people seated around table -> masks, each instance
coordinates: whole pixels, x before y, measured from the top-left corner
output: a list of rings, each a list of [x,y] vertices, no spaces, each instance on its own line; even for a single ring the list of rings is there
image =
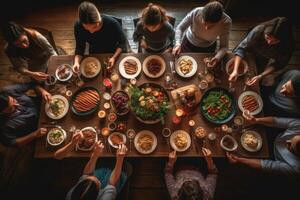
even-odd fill
[[[215,66],[223,57],[226,53],[228,49],[229,41],[229,36],[231,28],[232,22],[231,18],[225,13],[223,7],[221,3],[217,1],[214,1],[207,4],[203,7],[198,7],[191,11],[179,24],[176,29],[176,45],[173,50],[173,54],[177,55],[182,52],[214,53],[216,51],[217,43],[217,38],[219,38],[220,43],[219,48],[214,57],[211,58],[209,62],[210,66]]]
[[[13,22],[9,22],[4,25],[4,27],[2,31],[4,39],[7,41],[7,45],[5,49],[5,53],[6,53],[16,71],[22,74],[30,77],[35,80],[39,81],[43,81],[47,79],[48,75],[46,74],[47,68],[47,63],[50,57],[57,54],[54,49],[46,38],[36,30],[28,28],[25,28]]]
[[[238,72],[240,65],[242,59],[245,59],[246,53],[250,53],[254,54],[259,75],[254,76],[250,81],[248,85],[253,85],[257,83],[265,77],[266,78],[276,71],[284,68],[288,63],[290,59],[294,49],[292,29],[291,25],[286,17],[278,17],[269,21],[262,23],[258,25],[252,29],[238,46],[234,49],[233,53],[235,54],[234,69],[232,73],[230,74],[229,79],[230,82],[235,82],[238,77]],[[270,85],[272,83],[266,83],[266,85]]]
[[[169,159],[166,165],[165,170],[165,180],[168,191],[172,200],[177,199],[213,199],[215,189],[216,185],[217,175],[218,171],[214,163],[212,158],[212,154],[210,150],[202,147],[202,152],[206,161],[208,170],[208,174],[205,179],[204,176],[197,167],[188,165],[184,166],[179,166],[179,167],[174,177],[173,172],[174,165],[177,159],[176,151],[171,152],[169,155]]]
[[[252,116],[247,116],[246,120],[254,124],[261,124],[267,126],[280,128],[285,129],[283,133],[279,134],[276,138],[274,144],[274,154],[275,160],[255,159],[245,158],[241,157],[231,154],[227,153],[228,161],[231,163],[237,164],[238,163],[246,165],[250,167],[274,174],[287,176],[288,177],[299,177],[300,173],[300,119],[290,118],[282,118],[270,117],[256,118]]]
[[[75,24],[74,29],[75,38],[76,42],[75,57],[74,62],[73,69],[76,73],[79,70],[80,62],[85,52],[86,44],[87,42],[89,45],[89,54],[113,53],[113,56],[109,58],[108,63],[108,67],[111,67],[115,64],[116,60],[122,51],[126,46],[126,37],[123,31],[121,26],[118,21],[110,16],[102,15],[101,16],[97,8],[94,4],[90,2],[85,1],[80,4],[78,9],[79,19]]]
[[[150,3],[147,7],[143,9],[140,20],[137,24],[133,35],[133,39],[135,42],[139,42],[143,52],[152,53],[172,52],[173,44],[175,36],[175,32],[172,25],[168,21],[168,19],[166,15],[166,11],[160,6],[155,4]]]
[[[300,70],[289,70],[283,74],[281,78],[272,90],[268,96],[267,106],[270,113],[276,116],[285,117],[291,117],[300,118]]]
[[[13,146],[20,147],[27,144],[33,140],[42,136],[47,133],[47,129],[43,128],[37,129],[37,125],[39,116],[38,110],[39,110],[33,98],[26,95],[25,92],[31,89],[36,88],[42,95],[44,99],[48,101],[52,95],[40,86],[35,86],[35,83],[31,82],[32,83],[13,85],[9,86],[0,92],[0,141],[3,145],[8,146]]]
[[[66,200],[84,199],[91,200],[111,200],[116,198],[117,194],[117,190],[122,187],[125,182],[127,178],[125,174],[122,171],[123,162],[127,149],[124,144],[120,145],[118,150],[116,152],[116,161],[114,169],[112,170],[104,168],[96,169],[95,171],[97,160],[101,156],[103,152],[104,146],[100,140],[95,145],[95,146],[88,162],[85,167],[83,171],[83,175],[79,179],[76,185],[72,187],[70,191],[67,193]]]

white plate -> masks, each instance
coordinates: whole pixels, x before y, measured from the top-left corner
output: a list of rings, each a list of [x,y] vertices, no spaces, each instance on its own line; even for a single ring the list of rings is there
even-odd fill
[[[139,59],[133,56],[127,56],[125,57],[120,61],[119,66],[119,71],[122,77],[129,79],[136,78],[140,73],[142,69],[141,63]],[[134,74],[128,74],[125,72],[124,63],[124,62],[129,59],[133,59],[132,60],[136,61],[137,65],[137,72]]]
[[[222,148],[226,151],[235,151],[237,149],[238,145],[237,141],[232,136],[227,134],[228,135],[224,135],[221,140],[220,143],[221,148]],[[227,147],[224,145],[224,140],[227,138],[233,142],[233,147],[231,149]]]
[[[262,138],[260,134],[255,131],[249,130],[247,131],[245,131],[241,136],[241,144],[243,147],[244,148],[248,151],[251,152],[255,152],[259,151],[262,147]],[[244,138],[246,134],[251,134],[255,136],[258,140],[258,143],[256,148],[252,148],[248,146],[248,145],[244,143]]]
[[[111,146],[117,149],[118,149],[118,146],[113,144],[111,140],[111,137],[114,135],[120,135],[123,139],[123,144],[126,144],[126,136],[123,134],[118,132],[114,132],[110,134],[108,138],[108,141]]]
[[[157,138],[153,132],[147,130],[143,130],[138,133],[137,134],[134,139],[134,144],[137,151],[142,154],[148,154],[152,153],[155,149],[157,145]],[[140,137],[144,135],[148,135],[152,137],[153,139],[153,143],[151,149],[150,149],[147,151],[146,151],[139,147],[137,143],[138,143],[139,136]]]
[[[96,128],[90,127],[86,127],[82,129],[81,128],[81,132],[85,130],[92,130],[95,134],[96,138],[95,136],[95,141],[93,145],[89,148],[88,149],[82,148],[81,148],[77,142],[76,146],[76,150],[86,151],[90,151],[94,148],[95,144],[98,140],[98,135],[96,130],[94,129]]]
[[[67,137],[66,131],[64,129],[57,127],[53,127],[55,128],[50,129],[48,133],[47,134],[47,141],[50,145],[55,146],[57,146],[63,143]],[[61,142],[57,143],[55,143],[55,144],[50,142],[49,136],[51,132],[53,129],[60,129],[62,131],[63,135],[63,140]]]
[[[183,152],[187,150],[190,147],[191,143],[191,138],[190,136],[186,131],[182,130],[177,130],[171,134],[170,139],[170,144],[173,149],[179,152]],[[183,149],[178,148],[175,144],[175,138],[179,133],[183,133],[186,137],[187,139],[187,143],[186,147],[182,148]]]
[[[161,76],[165,72],[166,66],[165,60],[160,56],[156,55],[151,55],[147,57],[146,58],[143,62],[143,71],[145,74],[147,76],[151,78],[157,78]],[[156,59],[160,61],[161,65],[161,69],[160,72],[155,75],[151,74],[148,70],[147,65],[148,61],[153,60],[151,59]]]
[[[263,107],[263,103],[262,99],[259,94],[255,93],[257,92],[250,91],[246,91],[244,92],[240,95],[238,99],[238,104],[239,108],[243,113],[245,109],[244,108],[242,105],[242,101],[245,96],[250,95],[254,96],[254,97],[257,101],[259,105],[257,109],[254,111],[249,113],[252,115],[256,115],[261,112]]]
[[[242,74],[238,74],[238,76],[242,76],[243,75],[247,72],[249,67],[248,68],[248,64],[243,58],[241,61],[244,66],[244,72]],[[226,71],[228,75],[230,75],[228,71],[229,71],[229,66],[234,63],[235,57],[231,58],[228,62],[227,60],[226,67]]]
[[[45,108],[45,112],[48,117],[52,119],[60,119],[64,117],[67,113],[69,109],[69,103],[68,101],[64,96],[60,95],[54,95],[53,94],[52,99],[54,98],[61,99],[64,103],[65,107],[63,111],[59,116],[55,116],[51,111],[50,108],[50,104],[47,102],[46,101]]]
[[[196,61],[193,57],[189,56],[185,56],[187,55],[183,56],[182,56],[177,59],[175,69],[177,74],[182,77],[186,78],[191,77],[197,72],[197,63]],[[182,73],[179,67],[179,63],[182,59],[186,58],[184,59],[189,59],[191,60],[193,64],[192,65],[192,69],[189,73],[185,74]]]
[[[101,64],[99,60],[97,58],[93,57],[87,57],[83,59],[80,65],[80,71],[83,76],[87,78],[92,78],[96,76],[100,73],[101,69]],[[93,62],[97,65],[97,69],[95,73],[92,75],[87,75],[85,72],[84,68],[88,62]]]
[[[63,64],[59,66],[58,66],[55,72],[55,75],[58,80],[64,82],[64,81],[68,81],[72,76],[73,75],[73,71],[71,65],[67,64]],[[65,68],[66,72],[67,70],[68,76],[64,78],[60,78],[58,74],[58,72],[63,68]]]

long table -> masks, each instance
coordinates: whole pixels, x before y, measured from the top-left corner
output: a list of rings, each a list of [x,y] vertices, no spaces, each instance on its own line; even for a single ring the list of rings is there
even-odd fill
[[[215,141],[210,141],[206,138],[204,142],[198,140],[193,136],[195,127],[201,126],[205,128],[207,133],[214,132],[216,127],[220,127],[220,125],[216,125],[209,122],[203,117],[198,106],[194,113],[188,116],[184,117],[179,125],[174,125],[171,119],[175,112],[175,107],[172,100],[170,100],[172,106],[165,118],[165,124],[159,123],[152,125],[146,124],[139,122],[131,112],[124,118],[119,119],[126,124],[127,129],[131,128],[138,132],[142,130],[149,130],[156,134],[158,143],[154,152],[150,154],[141,154],[135,149],[133,139],[130,150],[127,155],[129,157],[165,157],[172,149],[166,139],[162,136],[161,132],[164,127],[170,128],[172,132],[181,129],[187,131],[191,136],[192,140],[190,148],[184,152],[178,152],[178,157],[196,157],[203,156],[201,152],[201,147],[204,146],[211,149],[213,157],[225,157],[225,152],[220,146],[220,140],[226,133],[217,133],[217,137]],[[70,109],[68,114],[63,118],[54,122],[63,128],[67,133],[67,138],[62,145],[55,147],[49,145],[46,141],[46,136],[36,140],[35,157],[42,158],[53,157],[54,152],[59,148],[66,144],[71,140],[72,134],[68,131],[74,124],[78,130],[88,126],[95,127],[101,130],[102,127],[107,125],[107,122],[100,122],[96,112],[90,116],[82,117],[76,116]],[[240,131],[230,133],[238,142],[239,146],[235,152],[240,156],[256,158],[265,158],[269,156],[266,134],[262,127],[257,126],[253,128],[260,133],[263,140],[263,144],[260,151],[253,153],[246,151],[241,145],[240,139],[242,132]],[[197,72],[192,78],[183,78],[177,75],[173,76],[178,84],[178,88],[184,86],[192,84],[199,85],[199,80],[197,74],[201,71],[203,72],[205,65],[203,59],[207,57],[212,57],[212,54],[189,53],[184,55],[192,56],[197,62],[198,67]],[[164,54],[159,54],[166,62],[166,71],[163,76],[155,79],[149,78],[142,71],[137,78],[137,85],[147,82],[159,84],[164,87],[164,77],[167,72],[170,72],[170,60],[176,63],[176,59],[172,54],[166,53]],[[209,88],[214,87],[219,87],[228,88],[228,76],[225,70],[226,62],[233,56],[229,53],[218,65],[218,78],[221,82],[218,83],[214,82],[209,85]],[[57,67],[62,64],[72,64],[75,56],[54,56],[50,58],[48,68],[48,74],[54,74]],[[90,79],[84,79],[85,83],[84,86],[92,86],[97,88],[102,96],[105,90],[103,83],[103,75],[101,72],[97,77]],[[150,54],[121,54],[115,64],[114,69],[117,73],[121,59],[127,56],[136,56],[143,64],[143,60]],[[44,106],[44,101],[42,104],[39,123],[39,127],[44,127],[49,125],[52,120],[46,116]],[[244,78],[239,78],[236,85],[236,89],[233,95],[237,105],[237,99],[244,89]],[[67,157],[86,157],[90,156],[90,152],[72,150]],[[115,150],[106,143],[105,149],[103,155],[105,157],[111,157],[115,156]],[[253,58],[250,55],[247,59],[249,66],[249,70],[256,72],[256,66]],[[111,55],[107,54],[98,54],[96,55],[89,55],[98,58],[102,65],[106,59]],[[74,84],[67,82],[67,86],[73,93],[80,88]],[[120,89],[120,81],[113,85],[111,93]],[[191,119],[195,121],[195,126],[191,128],[187,123]],[[249,88],[253,91],[259,93],[259,86]],[[103,105],[106,101],[101,97],[101,104],[99,108],[104,110]],[[237,115],[242,115],[241,111],[237,107]],[[127,137],[127,146],[130,147],[130,141]],[[71,97],[64,95],[69,101]],[[100,134],[99,139],[105,140]],[[233,124],[233,119],[227,125]],[[262,111],[258,116],[263,115]],[[170,91],[168,92],[171,99]]]

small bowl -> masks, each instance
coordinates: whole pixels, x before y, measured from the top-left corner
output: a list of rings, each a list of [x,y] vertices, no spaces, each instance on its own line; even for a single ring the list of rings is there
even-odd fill
[[[110,134],[108,138],[108,141],[111,146],[117,149],[119,148],[119,146],[114,144],[112,141],[113,137],[119,137],[123,139],[123,144],[126,144],[126,136],[123,134],[118,132],[114,132]]]
[[[237,149],[238,145],[237,141],[230,135],[227,135],[223,136],[220,142],[220,146],[226,151],[235,151]]]

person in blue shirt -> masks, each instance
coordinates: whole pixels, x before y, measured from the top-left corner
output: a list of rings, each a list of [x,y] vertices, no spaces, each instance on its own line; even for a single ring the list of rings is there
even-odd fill
[[[47,130],[44,128],[37,129],[38,118],[39,116],[37,105],[35,103],[34,99],[24,93],[30,89],[36,88],[42,94],[43,98],[47,101],[51,98],[51,94],[44,89],[40,86],[36,86],[33,82],[27,84],[22,84],[12,85],[8,87],[4,88],[4,90],[0,92],[0,141],[3,145],[8,146],[15,146],[20,147],[27,144],[33,140],[42,136],[46,134]]]
[[[80,62],[85,51],[86,43],[90,44],[89,45],[89,54],[113,53],[113,56],[109,58],[108,63],[108,67],[113,67],[117,59],[120,54],[126,47],[126,37],[123,31],[121,26],[117,20],[109,16],[104,15],[100,15],[100,14],[97,8],[93,3],[84,1],[80,4],[78,9],[79,19],[75,24],[74,29],[75,38],[76,42],[75,57],[74,62],[73,69],[76,73],[79,70]]]
[[[254,54],[259,75],[254,76],[250,81],[249,85],[254,85],[264,78],[266,78],[274,72],[279,70],[285,67],[288,63],[290,59],[294,49],[294,42],[292,31],[292,27],[287,18],[283,17],[278,17],[263,23],[253,28],[244,39],[233,51],[235,55],[234,68],[228,79],[232,84],[237,80],[238,76],[238,70],[242,59],[246,59],[245,58],[248,52]]]
[[[261,118],[255,118],[252,116],[245,118],[249,123],[258,124],[285,129],[285,131],[277,136],[274,143],[274,154],[275,160],[263,159],[255,159],[245,158],[234,155],[230,153],[227,153],[228,161],[235,164],[240,163],[256,169],[259,169],[263,171],[279,175],[283,175],[289,177],[299,177],[300,173],[300,119],[288,118],[265,117]]]

